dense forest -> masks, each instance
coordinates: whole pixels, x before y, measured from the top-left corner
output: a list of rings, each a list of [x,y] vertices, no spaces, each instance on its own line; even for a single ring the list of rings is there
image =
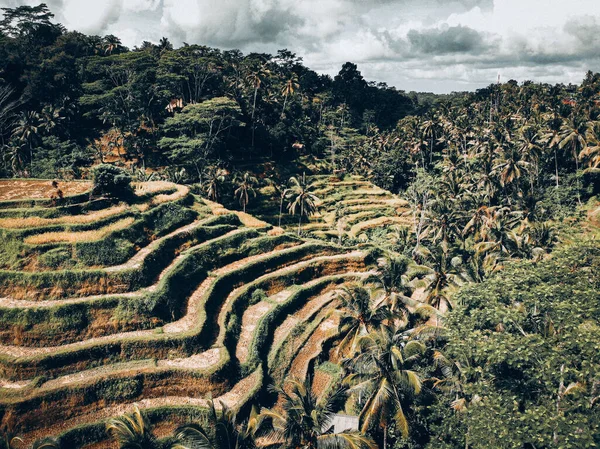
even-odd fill
[[[277,442],[289,447],[318,449],[382,447],[407,448],[588,448],[600,446],[599,370],[600,254],[597,243],[598,213],[588,215],[600,190],[600,74],[589,71],[579,85],[508,81],[470,92],[439,95],[403,91],[364,79],[356,64],[347,61],[335,77],[319,74],[304,65],[301,57],[284,48],[275,55],[216,49],[190,43],[175,49],[167,38],[128,50],[116,36],[88,36],[55,23],[51,12],[44,5],[3,8],[0,30],[0,177],[75,180],[97,177],[97,164],[112,164],[134,181],[162,180],[188,185],[193,192],[281,225],[284,209],[302,237],[302,220],[315,212],[321,191],[306,177],[327,175],[341,183],[355,175],[406,199],[410,226],[375,227],[359,235],[341,235],[331,241],[344,249],[371,245],[381,254],[379,275],[341,293],[340,356],[340,390],[323,404],[310,395],[310,385],[295,384],[295,396],[273,387],[271,393],[285,397],[287,415],[246,413],[243,431],[232,412],[211,415],[210,427],[220,422],[231,434],[207,436],[192,428],[160,443],[142,432],[137,446],[124,436],[123,421],[111,422],[113,434],[124,439],[120,447],[172,447],[174,439],[190,449],[256,447],[252,427],[262,419],[281,420]],[[360,391],[351,408],[359,416],[362,433],[338,439],[321,435],[323,418],[339,410],[340,397]],[[0,251],[2,269],[24,269],[15,254],[25,251],[21,244],[7,263],[8,251]],[[335,227],[345,228],[342,205],[334,211]],[[177,212],[181,224],[195,212]],[[412,294],[421,291],[423,302],[416,306]]]

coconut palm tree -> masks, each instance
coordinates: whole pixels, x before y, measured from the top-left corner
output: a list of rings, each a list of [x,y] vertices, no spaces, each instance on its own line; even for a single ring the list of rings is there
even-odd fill
[[[404,257],[391,256],[390,254],[378,259],[378,273],[374,276],[368,277],[367,282],[373,282],[378,291],[382,292],[382,302],[387,305],[393,314],[400,314],[406,318],[409,312],[407,306],[410,301],[411,288],[407,284],[407,280],[406,276],[408,267],[410,261]]]
[[[258,180],[247,172],[245,172],[242,176],[237,178],[237,188],[234,192],[234,196],[238,199],[239,203],[242,207],[244,212],[246,212],[246,207],[249,202],[251,196],[256,198],[256,192],[254,189],[254,185],[258,183]]]
[[[23,443],[22,438],[18,436],[13,432],[9,430],[0,431],[0,449],[16,449],[19,444]]]
[[[108,35],[102,38],[101,46],[105,55],[110,55],[114,52],[121,49],[122,45],[121,40],[117,37],[113,35]]]
[[[361,285],[357,284],[350,284],[343,287],[337,291],[337,298],[341,300],[341,317],[339,325],[340,335],[342,338],[338,346],[338,352],[353,354],[356,350],[358,342],[361,337],[382,326],[391,318],[391,313],[387,305],[373,301],[371,296],[371,292]]]
[[[452,308],[452,304],[449,298],[449,292],[454,289],[462,285],[466,282],[462,267],[462,261],[459,256],[454,257],[446,250],[440,246],[436,246],[431,249],[425,247],[421,247],[421,253],[423,257],[431,267],[431,271],[425,276],[424,280],[426,283],[425,291],[426,295],[425,299],[425,303],[441,311]]]
[[[334,433],[329,430],[335,413],[342,405],[346,397],[346,388],[340,388],[328,396],[323,400],[319,401],[316,395],[312,392],[310,380],[307,378],[304,382],[294,379],[288,379],[283,387],[270,386],[270,391],[279,395],[283,399],[282,412],[271,409],[263,409],[260,415],[266,420],[270,420],[273,430],[270,437],[272,441],[282,443],[283,447],[292,449],[377,449],[376,445],[372,439],[359,432],[349,431]]]
[[[350,360],[343,362],[348,371],[343,384],[350,386],[350,392],[357,395],[359,404],[362,408],[360,415],[361,429],[363,433],[379,428],[383,428],[384,442],[384,449],[387,444],[387,429],[391,421],[395,422],[397,428],[404,436],[408,436],[409,427],[405,412],[407,398],[420,393],[421,389],[421,379],[417,372],[411,369],[412,365],[416,362],[425,351],[425,346],[417,340],[404,341],[404,328],[394,326],[387,328],[382,328],[361,338],[359,353]]]
[[[600,168],[600,121],[589,122],[586,134],[587,146],[581,151],[579,157],[588,161],[589,168]]]
[[[289,96],[294,94],[294,93],[299,87],[298,77],[294,72],[292,74],[285,84],[281,91],[281,94],[284,95],[284,102],[281,115],[283,117],[286,108],[287,102]]]
[[[588,128],[588,124],[582,117],[573,117],[566,120],[562,125],[560,129],[560,136],[559,149],[570,148],[576,165],[576,170],[579,170],[579,153],[587,146],[586,139],[586,133]]]
[[[278,226],[281,227],[281,223],[283,211],[283,206],[285,198],[287,197],[290,191],[285,183],[281,183],[274,181],[271,179],[266,179],[267,183],[272,186],[275,191],[279,196],[279,209],[278,222]]]
[[[219,201],[221,186],[225,181],[226,170],[213,167],[209,172],[204,186],[207,196],[211,200],[217,202]]]
[[[160,446],[157,439],[152,432],[150,424],[145,415],[143,415],[136,404],[132,413],[109,419],[106,425],[106,429],[108,434],[117,441],[120,449],[158,449]]]
[[[40,123],[40,118],[38,113],[34,111],[29,111],[27,112],[22,112],[17,120],[16,125],[13,131],[12,136],[21,147],[28,150],[29,153],[30,165],[33,161],[33,147],[39,140]]]
[[[51,437],[47,437],[36,441],[32,444],[31,449],[59,449],[62,447],[57,439]]]
[[[207,417],[201,423],[188,423],[177,428],[174,433],[176,443],[172,449],[255,449],[257,433],[262,421],[253,407],[249,419],[239,424],[237,414],[220,401],[221,410],[217,411],[214,400],[210,400]]]
[[[297,211],[299,216],[298,227],[298,235],[300,235],[302,218],[304,216],[309,217],[316,212],[317,208],[316,203],[319,199],[315,194],[311,192],[313,185],[308,183],[305,172],[301,177],[291,177],[289,181],[291,185],[289,193],[290,193],[290,201],[288,205],[288,211],[293,215],[295,215]]]
[[[253,71],[247,75],[246,80],[251,86],[254,90],[253,97],[253,104],[251,117],[252,125],[252,147],[254,147],[255,123],[255,114],[257,97],[258,91],[264,82],[271,74],[270,70],[267,68],[266,64],[262,64]]]

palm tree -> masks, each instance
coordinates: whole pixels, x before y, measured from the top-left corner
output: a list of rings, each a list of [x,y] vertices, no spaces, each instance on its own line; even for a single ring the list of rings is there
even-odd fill
[[[108,35],[103,38],[101,44],[103,51],[105,55],[111,55],[115,51],[121,49],[122,45],[121,40],[117,37],[113,35]]]
[[[237,184],[238,188],[234,191],[234,195],[238,200],[243,209],[244,212],[246,212],[246,207],[249,202],[250,196],[256,197],[256,193],[254,189],[254,185],[259,182],[255,177],[251,176],[248,172],[245,172],[242,177],[238,178]]]
[[[588,126],[587,122],[585,120],[578,118],[570,118],[563,123],[560,129],[560,136],[559,149],[570,148],[576,164],[576,170],[579,170],[579,154],[586,146],[586,133]]]
[[[284,102],[281,115],[283,117],[286,108],[288,97],[294,93],[299,87],[298,77],[294,72],[292,74],[285,84],[281,91],[281,94],[284,95]]]
[[[59,441],[54,438],[50,437],[48,437],[35,441],[31,447],[31,449],[60,449],[61,447]]]
[[[6,430],[4,431],[0,431],[0,449],[16,449],[19,444],[23,443],[22,438],[16,435],[10,430]]]
[[[16,126],[13,131],[12,137],[25,149],[29,149],[30,165],[33,161],[33,146],[38,142],[39,136],[39,114],[34,111],[30,111],[26,112],[21,112],[16,124]]]
[[[264,81],[271,73],[266,66],[266,64],[262,64],[254,71],[249,74],[246,78],[254,90],[253,97],[253,105],[251,117],[252,125],[252,147],[254,147],[255,122],[254,120],[256,107],[257,95],[259,89]]]
[[[600,122],[596,121],[589,123],[586,133],[587,146],[581,151],[579,157],[586,159],[590,168],[600,168]]]
[[[209,409],[205,420],[200,423],[190,423],[179,427],[175,430],[174,437],[177,443],[172,449],[255,449],[257,433],[260,427],[261,419],[253,408],[248,420],[242,423],[237,423],[237,415],[221,401],[221,410],[217,411],[214,400],[210,400]]]
[[[213,201],[218,202],[220,194],[221,186],[225,180],[225,176],[226,174],[225,170],[213,167],[209,172],[208,176],[205,182],[205,186],[204,187],[208,198]]]
[[[339,408],[346,397],[346,389],[340,388],[320,402],[311,389],[310,379],[307,378],[304,382],[294,379],[289,379],[285,382],[288,388],[269,386],[270,390],[283,398],[282,412],[270,409],[264,409],[260,412],[262,417],[271,421],[273,429],[271,436],[272,441],[283,443],[284,447],[293,449],[377,449],[376,445],[372,439],[359,432],[346,431],[338,433],[333,433],[329,431],[335,412]]]
[[[383,294],[382,301],[389,306],[391,312],[395,314],[400,313],[405,317],[408,315],[407,303],[410,301],[409,297],[412,289],[408,286],[406,277],[409,260],[403,257],[399,257],[390,255],[386,255],[378,260],[378,274],[366,280],[373,282],[376,286]]]
[[[45,133],[48,134],[57,127],[62,119],[61,114],[59,109],[49,106],[45,106],[42,110],[40,118],[40,123],[39,127],[44,130]]]
[[[4,131],[12,125],[15,114],[15,111],[21,103],[21,99],[14,99],[15,89],[7,84],[0,84],[0,138],[2,138]],[[0,140],[0,145],[4,144],[4,140]]]
[[[431,250],[421,246],[421,253],[432,268],[430,273],[425,276],[425,280],[427,284],[425,291],[427,295],[425,299],[425,303],[441,311],[452,308],[452,305],[449,298],[449,291],[456,288],[465,283],[464,276],[461,267],[462,262],[460,257],[452,257],[450,253],[440,246],[436,246]]]
[[[338,351],[347,353],[354,354],[356,350],[358,342],[362,336],[366,335],[370,332],[384,325],[391,316],[389,308],[381,303],[376,304],[372,301],[371,294],[365,287],[357,284],[351,284],[341,288],[337,293],[337,297],[341,300],[341,310],[342,316],[339,325],[340,335],[342,339],[338,346]]]
[[[275,191],[279,196],[279,209],[278,222],[278,226],[281,227],[281,223],[283,211],[283,206],[284,200],[288,195],[290,191],[284,183],[280,183],[267,178],[267,183],[272,186]]]
[[[304,172],[301,178],[295,177],[290,177],[290,182],[291,186],[290,191],[291,200],[288,206],[288,210],[293,216],[299,211],[298,234],[300,236],[302,218],[305,214],[307,218],[317,211],[316,203],[320,199],[310,191],[313,187],[313,185],[308,183]]]
[[[120,449],[158,449],[160,445],[152,432],[150,424],[145,415],[143,415],[136,404],[134,410],[131,414],[123,415],[119,417],[109,419],[106,425],[107,433],[118,442]]]
[[[559,132],[560,126],[560,119],[552,115],[547,115],[546,117],[548,121],[548,129],[542,133],[541,138],[542,142],[546,144],[548,149],[553,152],[555,169],[556,186],[558,189],[559,183],[558,160],[558,147],[561,140]]]
[[[571,149],[576,165],[576,171],[579,171],[579,154],[587,147],[586,137],[586,133],[588,126],[587,122],[581,118],[574,117],[565,121],[561,127],[560,132],[560,141],[558,145],[560,149],[567,148]],[[577,183],[578,187],[577,192],[578,203],[581,204],[581,201],[579,189],[579,178],[577,178]]]
[[[399,327],[388,327],[372,332],[361,339],[360,352],[352,359],[344,362],[349,371],[343,383],[350,386],[350,391],[359,395],[359,405],[363,405],[360,415],[361,431],[365,433],[379,426],[383,428],[384,440],[384,449],[387,442],[387,428],[393,418],[398,429],[406,437],[410,431],[404,410],[406,406],[406,399],[413,395],[419,394],[421,390],[421,377],[411,367],[425,351],[425,347],[421,342],[414,340],[403,343],[404,336],[403,329]]]

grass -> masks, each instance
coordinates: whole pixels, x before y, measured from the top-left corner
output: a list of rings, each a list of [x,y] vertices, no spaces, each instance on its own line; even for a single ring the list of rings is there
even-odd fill
[[[48,199],[55,190],[51,185],[52,180],[12,179],[10,180],[0,180],[0,201],[31,199]],[[59,187],[65,196],[70,196],[86,192],[90,190],[92,186],[91,182],[71,181],[59,181]]]
[[[411,220],[403,217],[395,217],[384,216],[359,223],[351,227],[349,234],[351,237],[355,237],[363,231],[376,227],[387,225],[397,224],[406,225],[412,225]]]
[[[270,225],[264,221],[257,218],[245,212],[240,211],[230,210],[226,208],[220,204],[206,199],[203,201],[208,205],[210,209],[212,214],[217,216],[222,215],[230,214],[232,213],[238,216],[240,220],[245,226],[255,228],[260,228],[269,227]]]
[[[116,215],[128,209],[127,205],[119,205],[107,209],[103,209],[86,214],[78,215],[67,215],[55,218],[44,218],[36,216],[21,218],[0,218],[0,228],[20,229],[40,227],[64,224],[87,224]]]
[[[134,223],[135,219],[134,217],[128,217],[123,219],[102,228],[95,230],[76,232],[63,231],[61,232],[51,232],[30,236],[25,239],[25,243],[35,245],[54,243],[75,243],[95,241],[102,239],[112,232],[122,230],[128,227]]]
[[[189,192],[189,188],[185,186],[178,185],[175,192],[168,194],[159,194],[151,198],[151,205],[157,205],[178,200],[185,197]]]

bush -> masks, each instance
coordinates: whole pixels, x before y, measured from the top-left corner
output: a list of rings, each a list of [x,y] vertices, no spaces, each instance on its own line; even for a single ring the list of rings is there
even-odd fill
[[[93,242],[81,242],[76,245],[76,257],[81,264],[88,266],[108,266],[117,265],[123,263],[135,254],[135,248],[133,244],[127,240],[118,238],[111,239],[107,238],[102,240]]]
[[[51,250],[50,250],[40,256],[38,260],[40,264],[44,267],[53,269],[66,268],[73,266],[75,262],[71,259],[71,251],[65,248],[56,248]]]
[[[173,202],[169,202],[161,205],[147,214],[146,219],[147,225],[153,229],[156,236],[158,236],[166,234],[185,224],[189,223],[194,220],[197,216],[196,212],[179,204]]]
[[[108,401],[121,401],[131,399],[137,397],[142,391],[143,386],[141,380],[136,378],[127,378],[123,379],[119,379],[115,381],[109,381],[100,387],[97,396]]]
[[[92,169],[93,192],[97,194],[102,194],[116,198],[130,198],[133,194],[133,189],[131,186],[132,177],[122,169],[113,165],[107,164],[100,164]]]

